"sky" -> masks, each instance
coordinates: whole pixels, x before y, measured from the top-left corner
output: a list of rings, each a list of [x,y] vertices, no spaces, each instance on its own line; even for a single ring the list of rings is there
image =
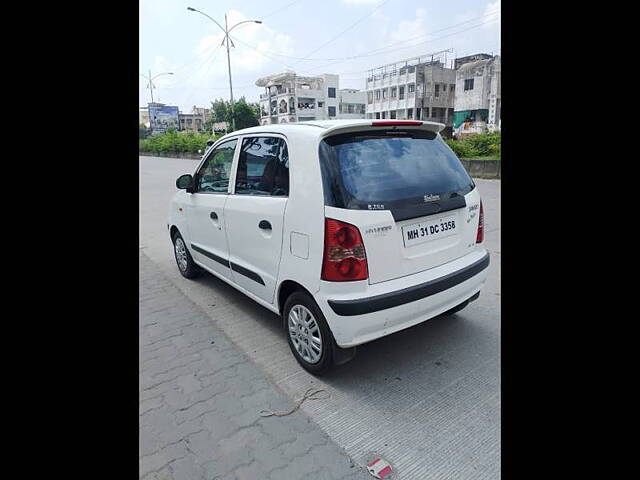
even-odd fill
[[[225,34],[214,22],[200,13],[186,10],[191,7],[205,13],[224,26],[225,12],[230,27],[243,20],[262,20],[263,24],[247,23],[234,28],[230,35],[235,46],[230,48],[233,95],[236,100],[243,96],[250,102],[257,102],[264,89],[254,85],[257,78],[290,70],[300,75],[340,74],[339,88],[364,89],[367,70],[393,62],[446,50],[447,62],[454,58],[477,53],[500,54],[500,0],[253,0],[249,1],[181,0],[140,0],[139,71],[147,77],[170,71],[174,75],[162,75],[155,79],[154,101],[176,106],[186,113],[194,106],[209,108],[214,99],[230,99],[226,48],[220,45]],[[139,101],[141,106],[150,101],[150,91],[147,87],[147,80],[139,76]]]

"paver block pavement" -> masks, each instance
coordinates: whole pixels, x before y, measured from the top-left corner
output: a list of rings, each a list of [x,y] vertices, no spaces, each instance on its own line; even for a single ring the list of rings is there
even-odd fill
[[[292,401],[277,389],[264,373],[226,337],[224,333],[211,322],[209,316],[164,277],[161,271],[141,250],[139,255],[140,277],[139,332],[140,336],[140,404],[139,408],[140,442],[139,448],[140,478],[145,480],[248,479],[368,479],[369,475],[365,472],[313,422],[301,410],[283,417],[260,417],[260,410],[288,410],[293,406]]]

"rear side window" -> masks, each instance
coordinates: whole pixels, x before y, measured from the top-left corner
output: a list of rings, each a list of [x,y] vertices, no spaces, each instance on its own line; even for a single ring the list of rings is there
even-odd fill
[[[288,196],[289,190],[289,165],[287,145],[284,139],[273,137],[250,137],[243,140],[239,158],[235,187],[235,194],[244,195]]]
[[[403,218],[410,214],[405,210],[413,206],[423,206],[438,197],[440,201],[440,211],[460,207],[461,198],[476,186],[459,160],[442,139],[436,133],[420,130],[397,131],[393,130],[379,130],[336,135],[322,140],[319,149],[325,199],[326,205],[350,209],[393,210],[403,209]],[[425,210],[420,207],[416,212],[416,216]],[[455,202],[449,200],[455,198]]]

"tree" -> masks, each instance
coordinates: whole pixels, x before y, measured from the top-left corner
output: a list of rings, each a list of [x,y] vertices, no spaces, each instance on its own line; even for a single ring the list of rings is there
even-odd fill
[[[143,139],[147,138],[150,134],[150,129],[147,128],[145,124],[141,123],[139,125],[139,139]]]
[[[245,98],[241,97],[240,99],[234,102],[234,111],[235,125],[236,129],[241,129],[259,125],[259,120],[260,116],[258,103],[250,103],[246,102]],[[219,122],[227,122],[228,126],[228,132],[232,131],[232,123],[231,106],[230,102],[219,98],[211,103],[211,115],[205,124],[205,128],[208,132],[213,130],[213,124]]]
[[[239,101],[235,102],[234,109],[235,125],[237,129],[241,129],[259,125],[260,112],[258,103],[247,103],[244,97],[241,97]]]

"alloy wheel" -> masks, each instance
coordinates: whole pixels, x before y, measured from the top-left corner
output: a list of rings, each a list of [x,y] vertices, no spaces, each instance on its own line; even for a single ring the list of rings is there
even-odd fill
[[[314,364],[319,362],[322,354],[322,338],[318,324],[312,313],[304,305],[293,305],[288,316],[288,329],[290,338],[298,354],[308,363]]]

